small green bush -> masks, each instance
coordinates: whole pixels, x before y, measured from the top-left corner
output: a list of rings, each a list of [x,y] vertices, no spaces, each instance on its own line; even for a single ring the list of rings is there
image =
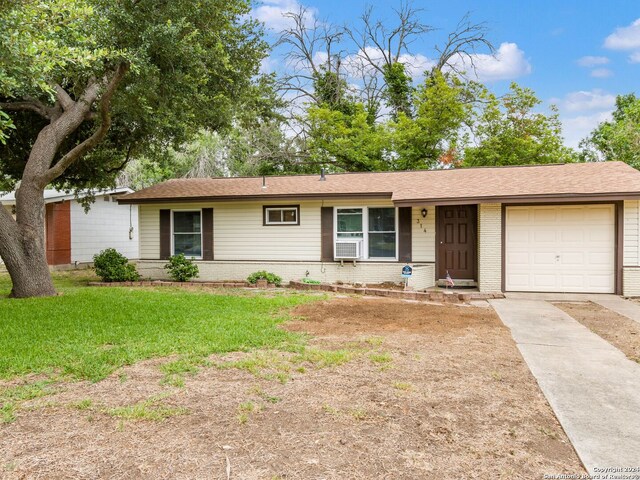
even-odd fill
[[[185,282],[197,277],[198,277],[199,271],[198,267],[193,260],[186,258],[184,254],[175,255],[169,258],[169,263],[163,266],[168,272],[172,280],[179,282]]]
[[[302,283],[316,285],[321,284],[321,282],[320,281],[308,278],[303,278],[302,281]]]
[[[270,284],[274,284],[280,287],[282,280],[282,278],[272,273],[262,270],[264,271],[258,271],[251,274],[246,280],[251,284],[255,284],[261,279],[265,279]]]
[[[114,282],[135,281],[139,280],[140,276],[136,269],[135,265],[129,263],[128,259],[113,248],[108,248],[93,256],[95,272],[101,278],[103,282]]]

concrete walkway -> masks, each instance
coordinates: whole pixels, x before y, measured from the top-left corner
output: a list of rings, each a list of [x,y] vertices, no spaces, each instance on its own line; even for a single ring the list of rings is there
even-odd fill
[[[626,300],[618,296],[612,295],[604,295],[602,296],[594,296],[591,301],[628,318],[640,323],[640,304],[634,302],[630,300]]]
[[[640,467],[640,365],[627,359],[624,354],[562,311],[544,300],[510,299],[489,300],[506,326],[510,329],[520,351],[589,473],[594,475],[597,467]]]

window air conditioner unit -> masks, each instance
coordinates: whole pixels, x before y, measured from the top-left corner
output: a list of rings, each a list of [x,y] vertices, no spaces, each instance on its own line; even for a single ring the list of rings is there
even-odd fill
[[[334,257],[339,260],[344,259],[359,259],[361,256],[361,250],[362,240],[337,240],[335,243],[335,252]]]

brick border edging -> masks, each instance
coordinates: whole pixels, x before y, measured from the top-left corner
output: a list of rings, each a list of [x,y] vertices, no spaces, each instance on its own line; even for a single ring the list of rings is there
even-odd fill
[[[438,291],[430,292],[408,291],[385,289],[362,288],[350,286],[331,284],[311,284],[295,281],[290,281],[288,288],[299,290],[310,290],[375,296],[422,301],[431,301],[443,303],[467,303],[473,300],[484,300],[505,297],[500,293],[481,293],[477,292],[463,293],[447,293]],[[246,282],[184,282],[162,281],[136,281],[134,282],[89,282],[87,286],[98,287],[122,287],[126,286],[139,287],[157,286],[162,287],[184,287],[235,288],[258,288],[258,285],[253,285]],[[261,288],[275,288],[274,284],[267,287],[260,285]]]
[[[484,300],[498,298],[504,298],[503,293],[481,293],[477,292],[463,293],[427,292],[407,291],[384,289],[361,288],[349,286],[329,284],[309,284],[301,282],[291,281],[288,287],[301,290],[310,290],[347,293],[354,294],[387,297],[423,301],[431,301],[445,303],[467,303],[473,300]]]
[[[246,282],[184,282],[162,281],[133,281],[129,282],[89,282],[87,286],[100,287],[113,287],[132,286],[136,287],[143,286],[178,287],[199,287],[222,288],[241,288],[256,287]]]

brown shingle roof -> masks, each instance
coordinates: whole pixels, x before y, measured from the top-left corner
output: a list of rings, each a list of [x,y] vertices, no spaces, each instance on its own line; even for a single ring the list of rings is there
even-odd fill
[[[473,201],[514,201],[531,199],[576,197],[585,198],[640,198],[640,172],[622,162],[603,162],[556,165],[478,168],[420,171],[364,173],[327,174],[326,181],[321,181],[319,175],[277,176],[266,177],[266,188],[262,188],[263,177],[187,179],[173,179],[122,197],[118,200],[123,203],[138,203],[204,200],[302,198],[323,198],[357,196],[380,197],[390,198],[398,204]]]

